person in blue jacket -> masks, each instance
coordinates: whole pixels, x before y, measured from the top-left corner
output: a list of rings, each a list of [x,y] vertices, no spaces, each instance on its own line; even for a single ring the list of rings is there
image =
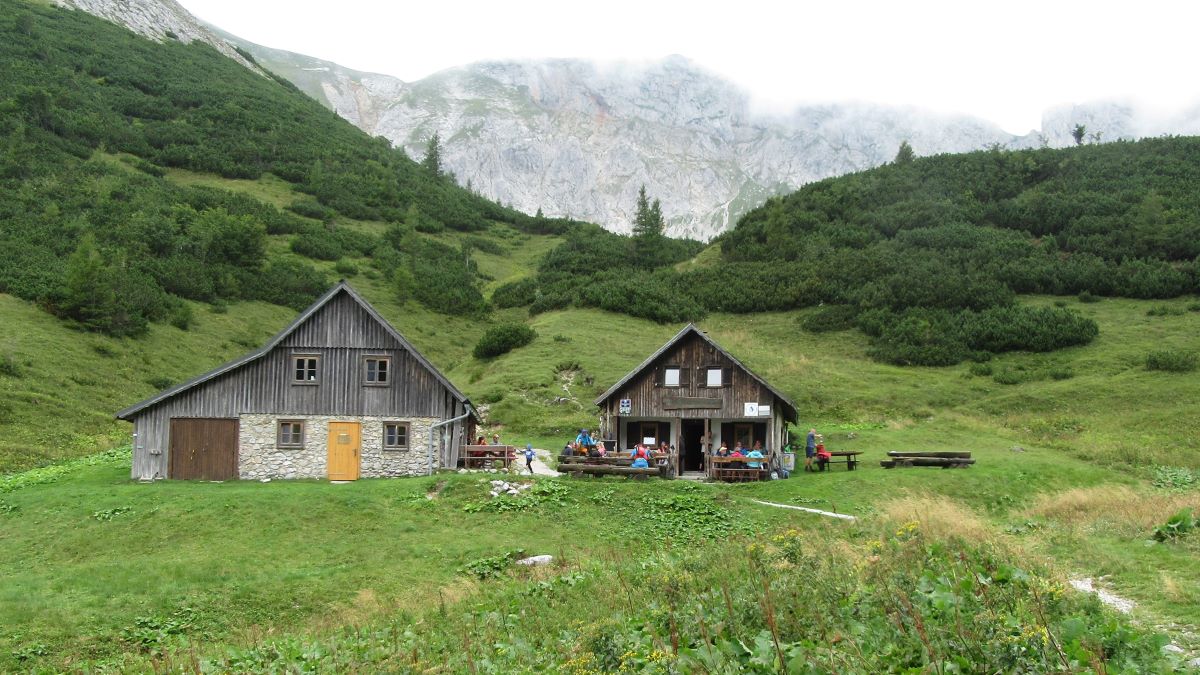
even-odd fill
[[[585,451],[595,446],[595,441],[591,438],[587,429],[581,429],[576,438],[576,442],[581,450]]]
[[[525,451],[525,457],[528,469],[531,475],[534,473],[532,462],[535,456],[535,454],[531,444],[527,443]]]

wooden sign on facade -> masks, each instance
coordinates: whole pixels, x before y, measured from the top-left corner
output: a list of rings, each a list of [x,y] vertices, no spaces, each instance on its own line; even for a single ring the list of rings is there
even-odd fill
[[[723,403],[722,399],[707,397],[663,397],[663,409],[718,409],[722,407]]]

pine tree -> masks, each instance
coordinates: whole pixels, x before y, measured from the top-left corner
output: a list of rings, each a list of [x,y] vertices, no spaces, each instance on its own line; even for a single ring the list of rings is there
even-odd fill
[[[80,240],[75,250],[68,259],[60,307],[63,314],[77,320],[91,330],[103,330],[107,324],[109,312],[117,301],[111,284],[109,271],[99,251],[93,234],[87,233]]]
[[[900,145],[894,160],[894,164],[910,164],[915,158],[915,152],[907,140],[903,140]]]
[[[431,137],[428,142],[425,156],[422,162],[422,166],[433,176],[440,176],[442,172],[440,138],[439,134],[435,132]]]
[[[1081,146],[1086,135],[1087,127],[1082,124],[1078,124],[1072,129],[1071,134],[1078,146]]]
[[[646,240],[651,240],[661,236],[663,232],[663,221],[660,202],[656,198],[652,204],[649,202],[644,183],[639,190],[632,233],[635,238]]]

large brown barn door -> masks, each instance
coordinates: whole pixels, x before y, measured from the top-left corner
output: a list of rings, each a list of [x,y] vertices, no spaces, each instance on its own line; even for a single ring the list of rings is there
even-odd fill
[[[238,419],[174,418],[170,422],[168,478],[175,479],[225,480],[238,478]]]

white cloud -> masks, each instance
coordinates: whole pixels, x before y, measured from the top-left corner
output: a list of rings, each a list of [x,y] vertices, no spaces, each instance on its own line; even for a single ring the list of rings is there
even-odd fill
[[[1195,61],[1193,29],[1200,17],[1200,4],[1147,0],[1131,6],[1077,1],[945,2],[768,2],[761,0],[721,3],[613,0],[603,3],[549,2],[402,2],[271,0],[181,0],[195,15],[248,40],[337,62],[346,66],[415,80],[441,69],[484,59],[556,57],[639,60],[679,53],[741,85],[763,104],[775,107],[805,102],[872,101],[979,115],[1019,134],[1038,126],[1043,109],[1058,104],[1112,97],[1134,99],[1161,110],[1177,109],[1200,95],[1191,71]]]

